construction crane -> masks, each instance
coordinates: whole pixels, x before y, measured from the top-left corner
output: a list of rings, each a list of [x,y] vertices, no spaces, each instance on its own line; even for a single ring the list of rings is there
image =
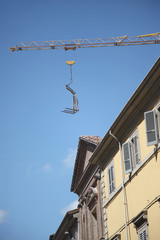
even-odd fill
[[[17,45],[15,47],[11,47],[9,48],[11,52],[25,50],[35,50],[54,49],[75,50],[75,49],[80,48],[101,47],[123,46],[139,45],[158,44],[160,43],[160,33],[152,33],[154,34],[138,35],[140,36],[129,37],[128,35],[120,37],[102,38],[90,39],[86,39],[66,40],[58,40],[44,41],[40,41],[34,42],[36,41],[28,42],[21,42]]]
[[[15,47],[11,47],[9,48],[11,52],[26,50],[41,50],[52,49],[52,50],[57,49],[72,50],[76,50],[77,48],[81,48],[102,47],[123,46],[147,45],[154,44],[160,44],[160,32],[156,33],[155,33],[130,37],[127,35],[119,37],[104,38],[88,39],[65,40],[38,41],[36,43],[35,41],[29,42],[21,42],[17,45]],[[71,81],[67,86],[66,84],[66,89],[72,93],[73,95],[73,108],[67,108],[63,111],[62,112],[73,114],[79,111],[78,105],[78,101],[76,95],[76,94],[69,86],[72,82],[72,65],[76,62],[74,61],[68,61],[68,63],[66,62],[70,67],[71,77]]]

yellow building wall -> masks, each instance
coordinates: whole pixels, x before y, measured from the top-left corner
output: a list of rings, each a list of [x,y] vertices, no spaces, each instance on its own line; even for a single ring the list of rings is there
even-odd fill
[[[158,240],[160,239],[160,226],[159,228],[160,224],[160,206],[158,202],[157,202],[148,210],[148,214],[149,230],[149,239]]]
[[[133,224],[129,226],[128,227],[128,239],[131,240],[138,240],[138,238],[136,230],[133,226]],[[121,239],[124,240],[126,239],[126,231],[124,227],[121,233]]]
[[[114,157],[114,166],[115,180],[115,187],[117,188],[121,185],[122,181],[121,170],[120,155],[120,154],[119,150],[116,155]]]
[[[128,208],[128,221],[132,220],[135,217],[145,208],[158,196],[160,195],[160,153],[158,153],[157,158],[153,157],[138,173],[138,174],[134,176],[132,180],[128,182],[125,188],[126,192]],[[125,223],[123,199],[122,190],[106,205],[107,220],[108,234],[109,238],[110,237],[120,230],[121,231],[121,238],[125,240],[125,229],[121,229]],[[159,203],[156,202],[155,204],[151,206],[148,210],[148,215],[150,235],[153,240],[157,239],[158,240],[157,236],[160,236],[160,228],[157,227],[160,222],[160,210]],[[129,227],[131,238],[128,239],[134,239],[134,235],[138,240],[136,230],[131,222]],[[122,237],[124,234],[124,238]]]
[[[155,203],[155,204],[151,206],[148,210],[148,223],[149,221],[148,230],[149,240],[159,240],[160,238],[160,229],[159,225],[160,221],[160,207],[158,202]],[[136,230],[132,222],[128,227],[128,232],[129,240],[138,240],[138,235]],[[122,240],[126,239],[126,232],[124,228],[121,233],[121,238]]]
[[[160,193],[160,180],[159,182],[160,176],[160,154],[158,154],[157,159],[155,157],[150,160],[138,173],[127,185],[126,188],[127,198],[129,211],[129,215],[130,219],[134,217],[156,198]]]
[[[156,198],[156,197],[160,195],[160,153],[158,153],[157,156],[152,156],[152,158],[143,165],[133,177],[130,181],[128,181],[125,187],[127,199],[128,209],[128,221],[130,221],[135,217]],[[124,226],[125,222],[123,201],[122,188],[119,193],[118,193],[109,201],[105,207],[107,215],[107,219],[106,223],[108,228],[108,236],[109,238],[115,234],[119,229],[121,233],[121,239],[126,239],[126,235]],[[160,207],[158,202],[151,206],[148,210],[149,230],[149,234],[150,240],[160,240],[160,227],[157,226],[160,224]],[[145,121],[143,120],[137,127],[139,141],[140,157],[141,164],[149,155],[155,148],[155,146],[147,146]],[[120,152],[118,151],[113,157],[114,163],[115,185],[117,189],[122,183],[121,173]],[[133,240],[138,239],[137,233],[132,222],[129,225],[129,240]],[[107,165],[104,171],[104,177],[106,198],[107,200],[110,198],[108,190],[108,184]],[[129,174],[125,175],[125,179],[128,179]],[[122,163],[123,161],[123,153],[122,155]]]
[[[115,232],[121,228],[124,222],[124,214],[123,201],[123,197],[122,192],[114,198],[107,206],[106,213],[107,213],[107,217],[108,221],[107,222],[108,232],[109,236],[112,236]]]

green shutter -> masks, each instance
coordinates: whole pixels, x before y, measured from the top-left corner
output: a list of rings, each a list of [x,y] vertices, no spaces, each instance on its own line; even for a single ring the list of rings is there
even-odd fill
[[[157,126],[156,115],[155,111],[149,111],[144,113],[146,128],[147,144],[147,146],[154,145],[158,144],[158,137]]]
[[[126,174],[132,171],[132,167],[131,156],[130,144],[131,143],[127,142],[123,144],[123,154],[124,162],[125,174]]]

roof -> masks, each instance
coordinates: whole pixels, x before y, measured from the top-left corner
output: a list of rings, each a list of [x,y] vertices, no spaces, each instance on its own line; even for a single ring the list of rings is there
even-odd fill
[[[79,137],[79,141],[78,145],[76,158],[75,161],[74,170],[72,180],[71,187],[71,191],[73,191],[75,187],[75,185],[77,181],[80,177],[82,173],[82,162],[84,157],[83,155],[85,151],[86,145],[91,145],[94,149],[95,150],[98,145],[99,145],[102,140],[102,138],[98,136],[84,135],[83,135]]]
[[[80,136],[80,139],[84,140],[88,142],[95,143],[93,144],[98,145],[102,140],[102,138],[98,136],[85,135],[81,135],[83,136]]]

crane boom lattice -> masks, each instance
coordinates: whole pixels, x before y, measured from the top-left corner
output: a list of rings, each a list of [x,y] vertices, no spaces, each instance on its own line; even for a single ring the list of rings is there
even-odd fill
[[[36,50],[55,49],[74,50],[78,48],[82,48],[101,47],[124,46],[137,45],[160,44],[160,33],[152,33],[154,34],[138,35],[140,36],[129,37],[128,35],[120,37],[105,38],[87,39],[66,40],[58,40],[44,41],[40,41],[34,42],[36,41],[28,42],[21,42],[17,45],[14,47],[10,47],[10,52],[25,50]]]

